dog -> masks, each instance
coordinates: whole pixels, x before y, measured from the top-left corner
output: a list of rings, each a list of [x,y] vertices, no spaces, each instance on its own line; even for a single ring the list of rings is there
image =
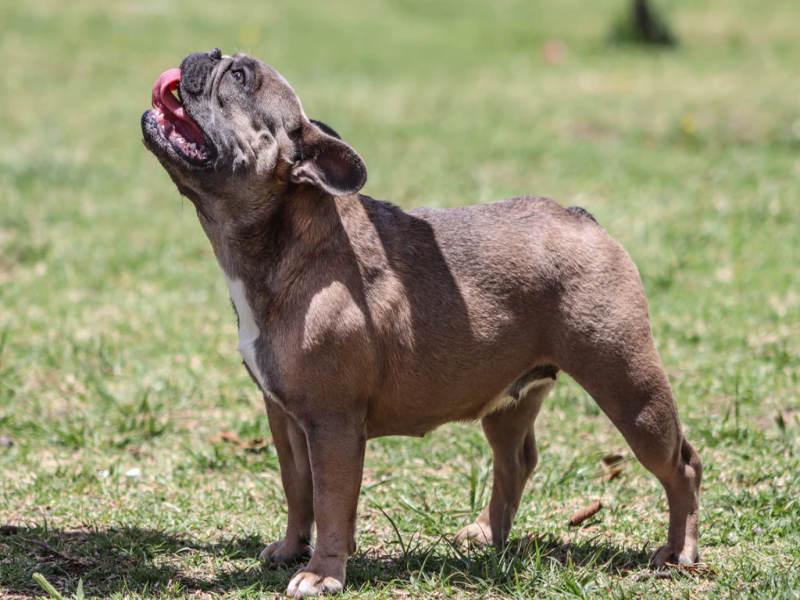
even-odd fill
[[[653,341],[644,291],[634,262],[587,211],[538,197],[516,197],[489,204],[443,209],[420,208],[409,212],[358,193],[368,178],[363,159],[329,127],[307,117],[293,88],[274,69],[248,55],[223,56],[218,49],[192,54],[156,80],[150,109],[142,117],[143,142],[170,175],[180,193],[192,201],[227,282],[238,321],[239,349],[246,369],[264,396],[288,507],[287,533],[260,553],[261,560],[288,563],[310,559],[291,579],[286,593],[295,598],[343,590],[347,558],[355,551],[355,527],[366,440],[387,435],[421,436],[446,422],[480,420],[493,454],[493,485],[489,504],[476,520],[456,533],[456,540],[482,545],[505,544],[526,483],[538,461],[533,422],[561,371],[573,377],[593,398],[626,439],[637,459],[663,483],[670,515],[667,543],[650,556],[654,566],[697,562],[701,458],[684,437],[674,397]]]

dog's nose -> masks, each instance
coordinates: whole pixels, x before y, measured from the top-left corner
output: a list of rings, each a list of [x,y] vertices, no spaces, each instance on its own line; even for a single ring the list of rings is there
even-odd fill
[[[182,62],[180,66],[181,74],[181,92],[182,96],[201,93],[203,89],[208,76],[221,59],[222,55],[219,48],[212,49],[214,50],[193,53],[186,57]]]

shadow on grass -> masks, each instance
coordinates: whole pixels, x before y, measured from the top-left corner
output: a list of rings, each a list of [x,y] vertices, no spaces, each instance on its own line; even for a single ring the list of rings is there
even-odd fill
[[[265,544],[259,536],[236,537],[203,543],[178,533],[132,527],[123,528],[58,530],[37,527],[19,529],[9,535],[0,535],[0,588],[19,598],[44,594],[31,577],[32,572],[40,572],[65,596],[73,593],[82,578],[87,595],[106,597],[117,592],[157,596],[200,593],[221,594],[234,591],[260,593],[283,592],[298,566],[262,565],[255,560]],[[529,537],[512,541],[505,549],[462,550],[446,540],[421,540],[411,549],[380,553],[367,548],[353,556],[348,563],[348,586],[351,590],[371,586],[381,588],[400,586],[411,579],[434,584],[438,582],[453,588],[502,593],[519,588],[519,574],[525,573],[525,581],[535,581],[542,570],[588,568],[620,576],[647,565],[647,555],[643,552],[591,541],[567,543],[552,537]]]

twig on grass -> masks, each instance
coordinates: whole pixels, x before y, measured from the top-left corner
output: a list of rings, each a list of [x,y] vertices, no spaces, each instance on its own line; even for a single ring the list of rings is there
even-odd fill
[[[570,519],[569,524],[571,526],[577,526],[590,518],[596,514],[602,509],[602,505],[600,501],[596,501],[590,505],[575,512]]]

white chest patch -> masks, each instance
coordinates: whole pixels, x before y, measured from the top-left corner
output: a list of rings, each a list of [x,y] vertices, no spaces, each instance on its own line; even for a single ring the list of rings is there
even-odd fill
[[[261,333],[255,321],[253,310],[248,302],[243,282],[239,279],[232,280],[226,276],[226,281],[229,288],[230,296],[238,315],[239,325],[239,343],[237,348],[247,366],[265,393],[269,390],[265,380],[258,366],[255,354],[255,343]]]

